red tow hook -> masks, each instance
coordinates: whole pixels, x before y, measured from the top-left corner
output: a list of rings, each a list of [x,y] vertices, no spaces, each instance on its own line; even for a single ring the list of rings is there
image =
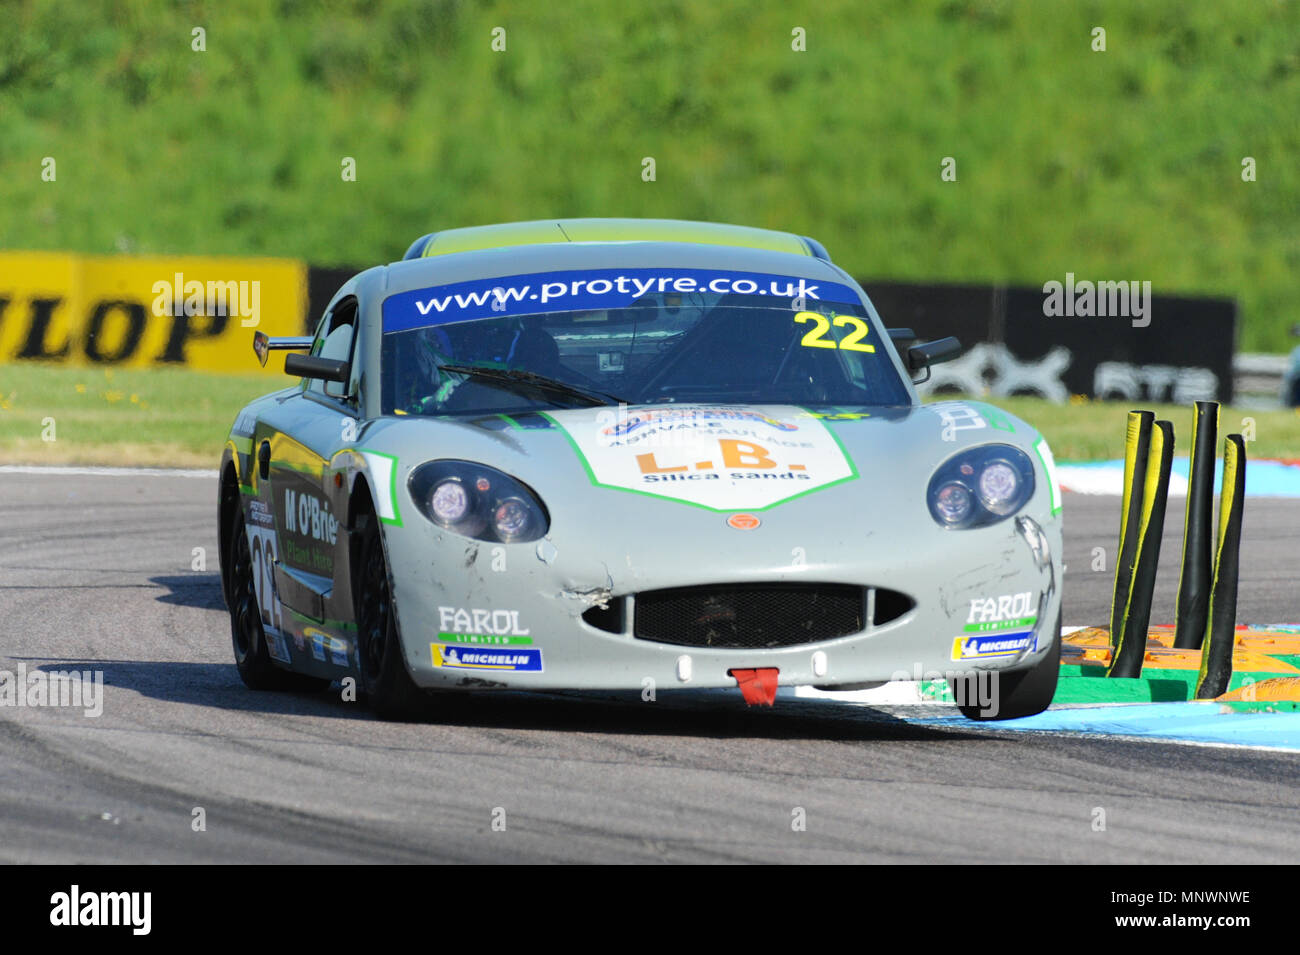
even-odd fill
[[[755,669],[732,669],[727,672],[736,680],[745,700],[748,705],[774,706],[777,689],[778,668],[757,668]]]

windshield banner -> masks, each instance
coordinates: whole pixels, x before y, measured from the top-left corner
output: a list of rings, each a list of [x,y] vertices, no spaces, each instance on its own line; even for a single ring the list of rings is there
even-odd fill
[[[647,295],[684,294],[768,296],[776,300],[802,304],[822,301],[860,305],[859,295],[846,285],[810,279],[759,273],[689,269],[638,269],[632,268],[563,271],[489,278],[399,293],[389,296],[382,305],[383,331],[387,333],[478,319],[553,312],[626,308]]]

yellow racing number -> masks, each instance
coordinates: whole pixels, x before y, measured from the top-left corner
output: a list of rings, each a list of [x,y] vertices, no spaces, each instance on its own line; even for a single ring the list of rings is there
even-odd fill
[[[815,322],[814,327],[804,335],[800,344],[805,347],[829,348],[833,349],[837,347],[836,342],[822,337],[830,330],[830,321],[825,317],[817,313],[806,311],[801,311],[794,316],[794,321],[800,323]]]
[[[869,332],[869,327],[866,322],[856,316],[833,316],[833,323],[836,328],[850,327],[851,331],[840,341],[825,337],[831,328],[832,320],[815,312],[803,311],[795,314],[794,321],[801,324],[813,322],[814,326],[801,338],[801,346],[808,347],[826,348],[875,353],[874,345],[861,343]]]
[[[855,316],[838,316],[833,319],[833,324],[837,327],[852,326],[852,330],[839,343],[839,349],[875,353],[874,345],[861,343],[861,340],[867,336],[869,329],[867,323]]]

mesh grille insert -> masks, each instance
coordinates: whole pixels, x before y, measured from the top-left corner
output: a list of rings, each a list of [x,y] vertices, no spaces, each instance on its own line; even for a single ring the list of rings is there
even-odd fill
[[[764,583],[702,586],[643,592],[636,596],[634,615],[634,636],[639,639],[684,646],[747,649],[786,647],[822,641],[857,633],[866,627],[864,587],[834,584],[780,584]]]

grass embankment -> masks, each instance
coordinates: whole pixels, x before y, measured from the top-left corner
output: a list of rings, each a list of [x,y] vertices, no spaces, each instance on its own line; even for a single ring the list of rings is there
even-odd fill
[[[76,464],[216,468],[227,432],[239,409],[252,399],[293,382],[279,373],[216,375],[164,369],[106,371],[45,366],[0,366],[0,464]],[[1111,459],[1123,457],[1127,404],[1088,402],[1058,405],[1036,398],[1004,398],[991,401],[1025,420],[1046,435],[1058,461]],[[1300,412],[1223,408],[1220,421],[1220,434],[1255,430],[1246,450],[1251,457],[1300,458]],[[1179,453],[1185,455],[1191,432],[1191,408],[1172,405],[1144,405],[1174,423]]]
[[[1125,450],[1127,411],[1139,409],[1153,411],[1158,419],[1169,420],[1174,426],[1176,456],[1189,454],[1193,411],[1190,405],[1182,405],[1088,401],[1057,404],[1031,396],[983,399],[1018,416],[1039,430],[1047,438],[1057,462],[1123,459]],[[1220,409],[1218,453],[1222,453],[1222,436],[1231,433],[1241,433],[1248,438],[1247,453],[1249,457],[1300,459],[1300,411],[1247,409],[1225,406]]]
[[[434,229],[559,215],[672,217],[752,224],[815,236],[858,278],[1042,284],[1073,271],[1080,279],[1151,280],[1154,292],[1234,295],[1242,305],[1239,344],[1246,351],[1283,351],[1290,323],[1300,320],[1300,65],[1300,4],[1257,0],[1048,3],[1041,0],[823,0],[811,5],[578,0],[556,4],[398,0],[311,3],[24,0],[6,5],[0,40],[0,248],[289,256],[324,265],[366,265],[398,257],[413,238]],[[1257,182],[1242,182],[1242,158],[1256,159]],[[956,159],[956,182],[940,180],[943,157]],[[57,181],[40,178],[44,156],[57,161]],[[1106,30],[1106,50],[1094,53],[1092,31]],[[795,28],[805,30],[806,52],[792,51]],[[655,181],[641,178],[646,157],[656,160]],[[194,29],[205,29],[203,53],[192,50]],[[355,182],[341,176],[346,158],[355,160]],[[505,51],[492,49],[497,27],[504,29]]]
[[[292,382],[281,374],[210,375],[171,369],[108,370],[9,365],[0,367],[0,464],[157,466],[183,468],[217,468],[226,435],[239,409],[253,398]]]

